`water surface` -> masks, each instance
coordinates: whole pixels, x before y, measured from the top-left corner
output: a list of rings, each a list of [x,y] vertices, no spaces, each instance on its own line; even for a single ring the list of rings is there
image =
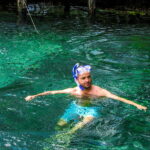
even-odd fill
[[[59,118],[73,99],[64,94],[44,96],[37,98],[27,103],[24,99],[26,96],[49,90],[57,90],[75,86],[71,73],[72,66],[79,61],[82,64],[90,64],[92,68],[93,83],[109,90],[113,93],[132,100],[138,103],[149,107],[150,69],[150,31],[149,25],[103,25],[99,23],[91,23],[87,20],[73,19],[68,20],[64,19],[52,19],[54,20],[40,22],[36,25],[41,34],[36,34],[32,26],[28,25],[20,26],[16,26],[16,23],[12,21],[1,21],[0,24],[0,91],[1,95],[0,100],[0,149],[21,150],[54,149],[65,149],[76,150],[89,149],[94,150],[98,149],[107,150],[148,150],[150,146],[150,114],[149,109],[147,112],[141,111],[132,106],[110,99],[105,99],[101,102],[97,101],[97,105],[102,106],[101,117],[95,120],[86,126],[69,139],[69,143],[64,140],[60,141],[54,138],[57,133],[54,128]]]

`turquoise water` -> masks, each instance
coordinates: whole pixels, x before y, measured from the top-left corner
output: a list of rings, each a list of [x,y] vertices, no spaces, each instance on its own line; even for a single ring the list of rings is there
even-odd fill
[[[57,90],[75,86],[71,73],[72,66],[77,62],[84,64],[88,64],[92,65],[92,69],[93,83],[107,89],[116,94],[132,100],[148,107],[150,106],[149,102],[150,96],[149,94],[150,82],[150,27],[147,25],[103,25],[99,23],[91,23],[85,19],[72,19],[68,20],[64,19],[51,19],[53,20],[40,22],[36,23],[39,30],[40,34],[35,33],[32,26],[26,25],[19,27],[12,21],[0,21],[0,72],[1,76],[0,81],[0,149],[17,150],[24,150],[59,149],[80,150],[84,149],[97,150],[148,150],[150,146],[150,111],[145,112],[139,110],[134,107],[114,100],[106,99],[101,101],[96,101],[97,105],[102,106],[101,117],[95,120],[71,137],[65,137],[61,140],[54,137],[60,132],[56,132],[54,128],[59,118],[73,99],[64,94],[58,95],[46,96],[37,98],[27,103],[24,99],[26,96],[49,90]]]

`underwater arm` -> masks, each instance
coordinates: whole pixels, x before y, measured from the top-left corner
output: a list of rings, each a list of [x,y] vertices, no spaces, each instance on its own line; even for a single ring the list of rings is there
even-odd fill
[[[34,95],[28,96],[24,99],[27,101],[29,101],[39,96],[49,95],[56,94],[70,94],[72,92],[73,88],[70,88],[62,90],[48,91]]]
[[[112,99],[119,100],[120,101],[134,106],[141,110],[146,110],[147,108],[147,107],[140,105],[130,100],[128,100],[126,99],[113,94],[106,90],[104,90],[105,96]]]

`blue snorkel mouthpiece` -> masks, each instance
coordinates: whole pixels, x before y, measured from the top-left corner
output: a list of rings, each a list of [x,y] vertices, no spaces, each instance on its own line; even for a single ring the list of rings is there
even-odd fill
[[[78,75],[82,74],[86,72],[90,72],[91,70],[91,66],[90,65],[80,66],[78,62],[77,64],[75,64],[72,70],[72,74],[75,81],[80,89],[82,90],[86,89],[81,85],[79,84],[77,80],[78,76]]]

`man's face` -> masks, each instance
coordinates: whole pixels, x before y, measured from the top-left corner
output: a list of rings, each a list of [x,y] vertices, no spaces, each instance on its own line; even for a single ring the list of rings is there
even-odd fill
[[[89,72],[86,72],[78,76],[77,80],[81,86],[82,86],[86,89],[90,88],[92,84],[92,81],[91,76]]]

